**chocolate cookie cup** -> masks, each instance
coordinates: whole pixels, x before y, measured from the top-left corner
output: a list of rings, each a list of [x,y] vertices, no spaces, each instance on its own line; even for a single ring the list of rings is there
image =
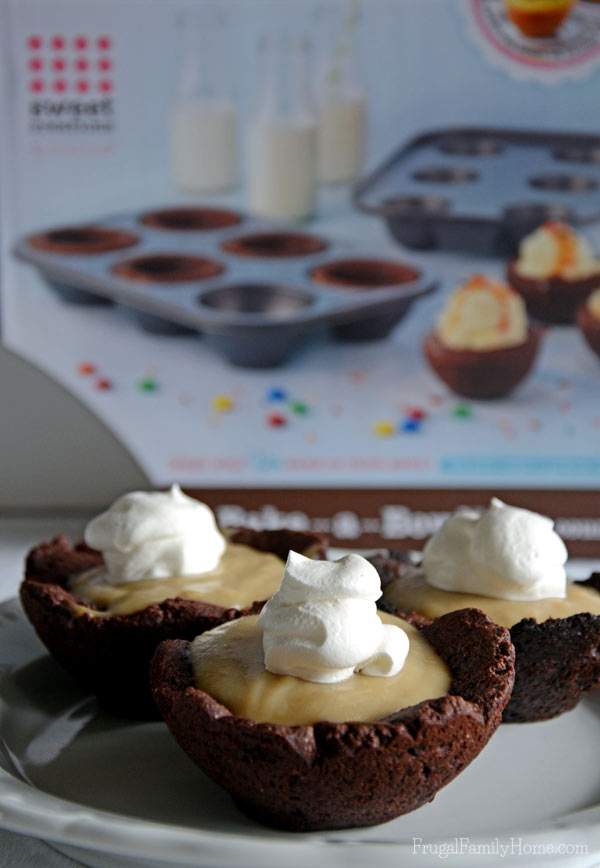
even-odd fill
[[[523,297],[530,316],[541,322],[555,325],[572,324],[575,320],[577,310],[594,290],[600,287],[600,272],[583,279],[569,279],[559,276],[553,276],[546,278],[531,278],[522,276],[517,269],[516,261],[511,261],[507,268],[507,279],[511,287]]]
[[[463,610],[419,626],[422,634],[450,669],[452,680],[449,694],[402,710],[382,720],[369,723],[350,721],[346,723],[317,722],[311,725],[293,726],[257,722],[236,716],[209,695],[194,686],[189,641],[166,641],[159,646],[152,663],[151,680],[154,699],[176,740],[198,766],[229,793],[243,812],[264,824],[296,832],[366,826],[387,821],[426,804],[478,755],[498,726],[512,688],[514,673],[514,650],[507,630],[494,624],[479,610]]]
[[[233,210],[213,207],[197,207],[176,206],[145,212],[140,218],[140,222],[144,225],[161,230],[183,232],[207,232],[225,229],[240,224],[243,218],[239,212]]]
[[[135,233],[125,230],[93,225],[78,225],[61,227],[29,236],[27,240],[29,245],[36,250],[57,254],[90,256],[115,251],[133,246],[139,242],[139,238]]]
[[[282,231],[263,231],[236,237],[223,242],[221,246],[224,251],[242,257],[256,257],[274,259],[310,256],[325,250],[328,246],[327,242],[318,236],[302,232]]]
[[[585,303],[579,306],[577,313],[577,324],[586,342],[591,350],[600,358],[600,320],[590,309],[588,305]]]
[[[512,695],[503,715],[504,722],[533,722],[553,718],[575,707],[585,693],[600,685],[600,615],[583,613],[564,618],[551,618],[540,623],[532,618],[524,618],[510,628],[510,637],[515,649],[515,680]],[[403,552],[388,550],[369,559],[379,572],[383,588],[392,581],[414,582],[415,568]],[[418,626],[428,622],[427,617],[414,611],[408,611],[382,603],[380,607]],[[588,580],[573,583],[600,593],[600,573],[594,573]]]
[[[69,587],[70,577],[103,565],[103,555],[82,543],[72,546],[65,536],[58,536],[50,542],[38,545],[27,556],[20,596],[25,613],[49,652],[84,688],[96,694],[101,704],[116,713],[136,718],[155,717],[156,713],[149,691],[148,669],[153,653],[162,640],[176,638],[191,638],[222,623],[259,611],[265,601],[258,601],[245,609],[227,608],[202,601],[173,597],[129,614],[110,615],[79,600]],[[227,529],[224,533],[229,542],[248,546],[258,551],[274,554],[284,562],[290,549],[296,549],[311,557],[324,556],[328,540],[323,535],[286,530],[258,531],[247,529]]]
[[[310,272],[311,279],[317,283],[339,287],[351,291],[363,291],[401,285],[415,281],[421,274],[413,267],[397,262],[383,259],[355,258],[339,259],[321,264]]]
[[[128,280],[150,283],[174,283],[206,280],[217,276],[225,270],[225,266],[218,261],[203,257],[173,253],[159,253],[145,255],[115,263],[112,267],[112,273]]]
[[[423,351],[431,367],[444,383],[456,394],[475,400],[488,400],[502,398],[511,393],[529,373],[535,361],[543,331],[535,326],[529,326],[526,341],[518,345],[489,350],[458,350],[445,346],[434,329],[424,339]]]

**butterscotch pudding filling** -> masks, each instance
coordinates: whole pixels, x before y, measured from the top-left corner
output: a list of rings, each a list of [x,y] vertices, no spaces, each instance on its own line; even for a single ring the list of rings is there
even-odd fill
[[[228,543],[216,568],[200,574],[169,577],[158,579],[150,578],[115,584],[108,581],[106,571],[102,569],[90,571],[72,578],[70,585],[72,592],[87,605],[110,615],[128,615],[170,598],[177,597],[192,600],[198,600],[227,608],[244,608],[256,601],[268,599],[278,588],[281,580],[283,563],[276,555],[258,551],[246,545]]]
[[[384,593],[385,604],[397,610],[408,611],[416,611],[425,616],[433,619],[450,612],[469,607],[475,607],[485,612],[491,620],[500,625],[509,628],[526,618],[532,618],[541,623],[551,618],[565,618],[581,613],[600,614],[600,594],[589,588],[572,584],[568,586],[566,598],[550,598],[533,601],[509,601],[473,594],[466,594],[441,590],[428,585],[423,577],[417,577],[413,582],[393,583]]]
[[[262,631],[259,626],[257,616],[248,616],[223,625],[196,638],[192,644],[192,662],[196,686],[225,706],[235,715],[256,721],[293,726],[306,725],[325,720],[332,722],[356,721],[369,722],[386,717],[404,708],[448,693],[451,681],[450,673],[446,665],[415,627],[400,619],[385,613],[379,613],[382,623],[401,627],[409,637],[410,649],[403,667],[398,674],[388,677],[372,677],[359,672],[337,683],[319,683],[288,675],[272,673],[265,668]]]
[[[85,529],[85,542],[103,554],[104,566],[70,578],[70,590],[85,604],[108,615],[128,615],[169,599],[178,597],[228,608],[244,608],[273,594],[280,585],[283,563],[275,554],[259,551],[248,546],[229,542],[217,526],[215,516],[208,506],[185,495],[175,484],[168,492],[132,492],[122,496],[107,510],[92,520]]]

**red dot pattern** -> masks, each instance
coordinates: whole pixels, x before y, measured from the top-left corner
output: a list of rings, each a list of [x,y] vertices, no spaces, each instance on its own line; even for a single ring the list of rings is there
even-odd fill
[[[95,35],[76,34],[72,36],[56,33],[45,38],[39,34],[32,34],[27,37],[26,44],[28,51],[26,62],[28,71],[32,74],[27,85],[30,93],[39,94],[48,91],[61,95],[71,92],[82,95],[94,92],[98,94],[105,95],[114,92],[114,80],[111,75],[113,68],[113,60],[111,54],[113,40],[106,34]],[[49,73],[48,77],[43,76],[46,69]]]

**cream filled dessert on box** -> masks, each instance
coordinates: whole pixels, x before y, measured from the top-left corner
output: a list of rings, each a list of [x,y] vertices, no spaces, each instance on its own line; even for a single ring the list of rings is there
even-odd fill
[[[573,322],[577,308],[595,288],[600,287],[600,262],[587,239],[564,222],[546,222],[521,241],[517,258],[509,262],[507,274],[510,285],[522,295],[530,314],[541,321],[558,324]]]
[[[559,276],[569,280],[576,280],[600,273],[600,260],[596,257],[588,240],[566,224],[558,222],[548,222],[541,226],[522,241],[519,248],[519,254],[515,264],[516,270],[524,277],[543,279],[554,276]]]
[[[455,289],[448,300],[438,320],[437,327],[437,334],[444,345],[455,350],[485,351],[514,346],[525,342],[527,338],[528,326],[526,310],[521,298],[504,283],[477,273]]]
[[[474,399],[486,399],[503,397],[515,388],[530,370],[536,356],[540,336],[538,331],[530,328],[524,303],[520,296],[505,283],[482,274],[474,274],[454,290],[447,300],[432,331],[427,336],[424,343],[425,356],[435,372],[455,393]]]

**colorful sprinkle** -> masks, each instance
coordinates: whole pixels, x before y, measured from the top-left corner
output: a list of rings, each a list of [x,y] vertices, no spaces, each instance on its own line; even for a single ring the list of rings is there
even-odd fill
[[[231,412],[234,408],[234,402],[230,395],[224,394],[218,394],[212,400],[212,409],[219,413],[226,413]]]
[[[79,364],[77,369],[79,374],[83,376],[89,376],[95,374],[97,370],[96,366],[92,363],[87,361]]]
[[[400,430],[403,432],[409,433],[418,432],[421,428],[421,420],[412,418],[407,418],[401,423]]]
[[[423,408],[417,407],[412,407],[407,409],[407,417],[412,420],[417,421],[422,421],[426,418],[427,414]]]
[[[433,393],[429,397],[429,403],[432,407],[436,407],[441,405],[444,401],[444,397],[442,395]]]
[[[309,413],[309,408],[307,404],[301,401],[295,401],[290,404],[290,410],[294,413],[298,415],[305,415]]]
[[[113,384],[111,380],[107,378],[101,377],[103,378],[98,378],[95,382],[95,389],[102,391],[107,391],[113,388]]]
[[[287,425],[287,419],[284,415],[277,413],[272,413],[267,416],[267,424],[271,427],[283,427]]]
[[[281,388],[275,387],[267,390],[267,400],[271,402],[277,402],[286,401],[288,397],[286,390]]]
[[[467,404],[463,403],[458,403],[453,407],[452,413],[456,418],[467,419],[472,417],[472,411],[471,407]]]
[[[146,377],[138,381],[137,386],[138,390],[144,392],[148,392],[148,393],[157,391],[159,387],[158,382],[154,378],[150,377]]]
[[[386,420],[380,420],[373,425],[373,431],[377,437],[388,437],[392,436],[395,432],[396,428],[393,422]]]

